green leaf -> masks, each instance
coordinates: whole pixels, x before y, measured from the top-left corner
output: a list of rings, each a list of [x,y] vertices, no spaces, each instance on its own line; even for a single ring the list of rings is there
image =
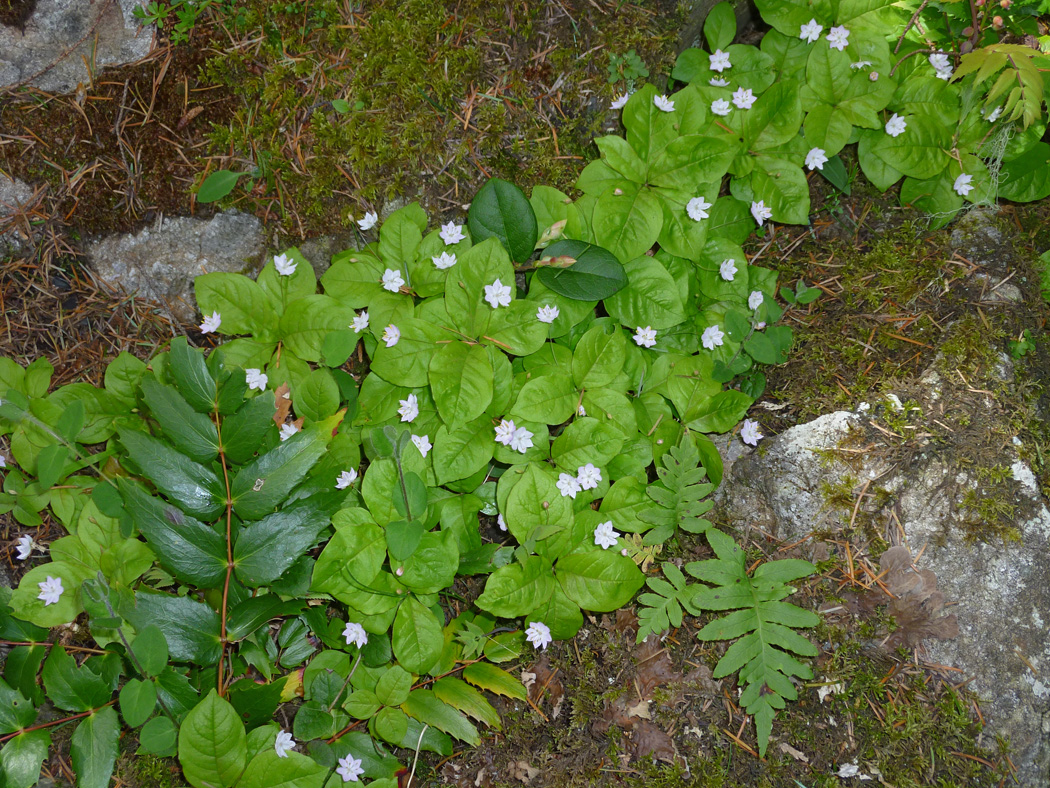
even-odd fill
[[[208,416],[193,409],[174,388],[163,385],[150,378],[145,378],[142,385],[143,398],[149,408],[151,415],[160,425],[165,435],[179,450],[197,462],[209,462],[217,457],[219,445],[216,427]]]
[[[130,679],[120,691],[119,696],[121,713],[127,725],[137,727],[143,724],[152,714],[156,706],[157,694],[155,685],[149,680]]]
[[[736,146],[723,138],[695,134],[680,137],[670,142],[649,167],[648,182],[654,186],[693,193],[700,183],[718,183],[725,174],[738,151]],[[596,211],[604,206],[600,199]]]
[[[0,752],[0,773],[4,780],[5,788],[31,788],[37,785],[40,779],[42,763],[47,756],[51,741],[50,733],[46,730],[38,730],[19,734],[8,741]]]
[[[247,401],[233,414],[222,420],[222,445],[227,460],[234,464],[243,464],[253,457],[261,447],[266,436],[273,428],[273,417],[276,412],[275,398],[272,391],[264,391],[256,397]]]
[[[53,627],[73,621],[83,609],[80,598],[79,586],[88,574],[82,565],[75,566],[62,560],[55,561],[35,567],[23,576],[11,598],[10,605],[15,615],[24,620],[40,626]],[[57,604],[45,605],[39,598],[40,590],[39,583],[45,582],[48,577],[60,579],[64,589]],[[53,542],[52,551],[54,556],[55,547]]]
[[[257,282],[241,274],[215,272],[197,276],[194,280],[194,287],[198,304],[202,314],[207,315],[217,312],[221,315],[220,332],[226,335],[249,334],[259,341],[270,341],[275,339],[278,315],[266,294]]]
[[[439,346],[429,365],[429,380],[435,403],[442,419],[451,429],[482,416],[492,399],[493,368],[486,348],[480,345],[469,345],[455,340]]]
[[[741,419],[753,403],[753,398],[737,390],[730,389],[719,393],[699,405],[689,413],[690,420],[688,424],[689,428],[701,432],[711,432],[724,433],[733,428]]]
[[[481,693],[460,679],[448,677],[439,680],[432,685],[434,696],[439,700],[465,714],[498,730],[501,726],[501,721],[498,713]]]
[[[69,450],[65,445],[53,444],[43,448],[37,458],[37,471],[38,481],[42,489],[48,489],[54,485],[63,474],[63,470],[70,456]]]
[[[512,675],[488,662],[480,661],[466,666],[463,670],[462,675],[465,681],[487,691],[524,702],[527,697],[527,693],[521,682]]]
[[[118,750],[120,726],[117,714],[111,706],[98,710],[80,722],[72,736],[70,752],[74,772],[77,776],[77,788],[105,788],[109,786]]]
[[[578,301],[597,301],[611,296],[628,283],[622,265],[613,253],[601,247],[580,241],[565,240],[556,242],[547,247],[543,256],[554,258],[565,257],[574,261],[569,267],[557,268],[546,266],[540,267],[536,274],[542,284],[557,294]]]
[[[245,768],[246,754],[246,738],[244,728],[233,707],[213,690],[186,716],[179,731],[178,754],[186,780],[196,788],[230,788],[237,783]]]
[[[117,482],[128,513],[136,527],[157,554],[160,562],[180,580],[205,588],[214,588],[220,585],[225,575],[227,558],[225,538],[207,525],[146,492],[141,486],[124,478],[118,478]]]
[[[487,580],[484,593],[476,601],[478,607],[500,617],[512,618],[526,614],[544,605],[554,591],[555,582],[550,562],[538,556],[527,556],[519,562],[512,563],[497,570]]]
[[[0,680],[0,724],[0,733],[10,733],[18,731],[32,724],[36,718],[37,713],[32,703],[28,700],[17,690],[12,688],[4,681]],[[64,680],[56,684],[65,695],[71,694],[72,689],[67,686],[68,682]]]
[[[295,393],[294,404],[296,414],[304,417],[310,422],[320,421],[333,415],[336,411],[340,402],[339,388],[331,372],[323,367],[312,371]]]
[[[615,427],[592,417],[585,417],[574,420],[553,443],[551,450],[551,457],[559,467],[571,473],[588,462],[602,468],[618,455],[624,444],[623,434]]]
[[[376,696],[383,705],[390,706],[398,706],[407,699],[413,683],[413,676],[398,665],[394,665],[385,671],[378,681],[375,690]]]
[[[534,531],[539,527],[562,529],[570,526],[573,518],[571,500],[561,495],[556,485],[555,476],[548,466],[530,462],[522,468],[516,482],[510,489],[501,507],[509,531],[522,545],[535,538]],[[515,478],[510,474],[505,474],[500,484],[500,492]]]
[[[165,716],[159,716],[148,721],[139,732],[140,752],[145,752],[164,757],[169,757],[175,754],[176,750],[178,732],[169,718]]]
[[[710,10],[704,25],[704,34],[711,51],[728,47],[736,36],[736,17],[731,3],[721,1]]]
[[[634,183],[627,183],[622,186],[611,187],[598,198],[594,214],[594,232],[598,245],[612,252],[621,263],[636,258],[653,247],[662,228],[662,211],[658,201],[648,188]],[[559,292],[551,282],[545,280],[544,284]],[[552,246],[547,249],[547,255],[553,255]],[[591,294],[586,300],[597,300]]]
[[[441,656],[444,640],[442,632],[442,624],[432,612],[417,601],[413,595],[402,602],[393,623],[391,645],[395,658],[407,670],[418,675],[424,674],[431,669]]]
[[[400,708],[409,716],[474,746],[479,744],[480,738],[476,729],[463,714],[437,698],[432,690],[414,690]]]
[[[1037,142],[1026,153],[1002,165],[999,183],[999,197],[1020,202],[1028,202],[1040,200],[1050,195],[1050,145],[1045,142]]]
[[[287,753],[285,757],[279,757],[272,746],[261,752],[250,761],[241,778],[237,784],[237,788],[321,788],[328,770],[310,758],[294,751]]]
[[[373,356],[371,370],[385,379],[407,387],[425,386],[428,382],[428,369],[435,355],[443,346],[437,343],[442,340],[448,341],[451,335],[426,320],[412,318],[400,320],[397,325],[401,333],[399,341],[391,348],[379,343]]]
[[[644,576],[631,559],[611,550],[596,550],[584,553],[577,553],[565,556],[558,561],[555,568],[558,582],[565,594],[585,610],[600,612],[612,611],[627,604],[644,582]]]
[[[68,655],[62,646],[54,646],[45,662],[42,677],[48,698],[59,708],[73,712],[82,712],[102,706],[110,699],[112,693],[109,684],[100,676],[88,667],[78,667],[74,659]]]
[[[788,161],[760,155],[756,160],[756,166],[750,178],[755,198],[763,200],[772,211],[772,220],[782,223],[807,224],[810,204],[808,183],[801,167]]]
[[[279,323],[279,334],[285,345],[285,348],[304,361],[319,362],[325,338],[329,332],[348,328],[355,315],[353,308],[336,300],[328,295],[311,295],[296,300],[289,304]]]
[[[596,388],[608,385],[622,372],[626,356],[626,341],[622,332],[614,328],[610,334],[604,326],[596,325],[585,333],[578,343],[573,355],[572,364],[573,380],[578,388]]]
[[[745,115],[743,123],[743,134],[749,150],[761,150],[773,148],[788,142],[797,134],[802,122],[802,109],[798,84],[793,81],[777,83],[759,97],[752,107]]]
[[[508,413],[518,419],[553,424],[559,424],[567,420],[576,412],[578,395],[568,374],[562,373],[534,377],[523,385],[514,404]]]
[[[155,592],[140,591],[135,594],[136,606],[127,618],[134,628],[141,630],[152,624],[158,627],[165,636],[172,660],[190,662],[200,665],[213,665],[221,653],[220,642],[220,622],[218,614],[207,605],[190,598]]]
[[[423,523],[417,520],[407,521],[401,520],[387,524],[385,529],[387,548],[392,559],[399,561],[405,560],[413,554],[418,546],[425,531]],[[400,493],[395,491],[395,495]]]
[[[833,156],[829,161],[825,163],[821,171],[822,176],[832,184],[836,188],[847,196],[851,195],[851,179],[843,161],[840,156]]]
[[[45,697],[42,688],[38,686],[37,677],[43,661],[47,653],[47,649],[42,645],[14,647],[8,654],[3,669],[4,678],[12,688],[21,694],[35,705],[43,703]]]
[[[604,305],[609,314],[619,320],[626,327],[631,330],[646,325],[659,330],[671,327],[685,321],[685,309],[677,286],[673,278],[657,259],[644,255],[625,264],[624,268],[629,285],[605,300]]]
[[[866,175],[881,188],[869,172],[871,160],[881,163],[893,170],[918,179],[932,178],[947,166],[950,159],[948,152],[951,146],[950,130],[942,126],[934,118],[917,115],[907,117],[905,131],[895,137],[880,129],[862,136],[858,152],[860,161]]]
[[[495,446],[492,421],[483,416],[452,429],[443,426],[438,428],[434,442],[434,471],[439,484],[468,478],[486,466],[492,458]]]
[[[177,337],[171,341],[168,357],[168,369],[178,390],[193,409],[201,413],[210,413],[216,408],[216,382],[208,369],[202,351],[190,347],[185,337]]]
[[[282,575],[301,556],[316,545],[322,532],[328,527],[331,517],[338,509],[344,496],[339,493],[321,493],[290,505],[249,525],[240,533],[233,551],[235,570],[239,579],[249,587],[256,587],[271,583]]]
[[[491,237],[497,238],[509,253],[512,259],[520,264],[526,262],[535,248],[538,233],[536,217],[531,205],[521,190],[515,185],[497,178],[490,178],[474,197],[467,215],[471,238],[475,244]]]
[[[229,170],[217,170],[206,177],[196,193],[197,203],[210,203],[221,199],[231,193],[240,178],[249,173],[236,173]]]
[[[138,664],[147,676],[158,676],[167,665],[169,656],[167,643],[162,631],[156,625],[148,625],[141,629],[132,642],[132,651]]]
[[[214,520],[225,508],[225,490],[223,484],[211,469],[197,463],[171,448],[164,442],[137,430],[121,429],[118,433],[131,461],[157,488],[164,495],[189,515],[207,520]]]

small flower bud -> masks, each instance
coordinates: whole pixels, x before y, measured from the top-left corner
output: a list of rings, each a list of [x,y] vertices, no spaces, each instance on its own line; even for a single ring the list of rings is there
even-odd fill
[[[542,505],[543,510],[548,510],[550,505],[548,501],[544,501],[543,500]]]
[[[870,81],[874,82],[878,80],[879,76],[878,72],[874,71],[873,71],[869,73],[869,77]]]
[[[404,572],[404,568],[400,566],[395,571],[396,576],[400,577],[403,576]]]
[[[628,550],[625,548],[621,550],[621,555],[625,557],[629,556],[628,555]]]
[[[1000,4],[1001,8],[1006,9],[1010,8],[1012,4],[1012,0],[1001,0]]]
[[[995,15],[992,20],[993,27],[997,29],[1001,29],[1004,25],[1004,21],[1001,16]]]

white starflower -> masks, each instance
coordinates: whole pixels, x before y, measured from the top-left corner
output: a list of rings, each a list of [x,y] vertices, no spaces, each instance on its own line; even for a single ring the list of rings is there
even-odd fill
[[[945,81],[950,80],[953,74],[953,69],[947,54],[931,54],[929,57],[929,63],[934,68],[937,77]]]
[[[871,61],[861,60],[850,64],[850,69],[859,69],[873,65]]]
[[[530,622],[528,627],[525,633],[527,642],[533,645],[535,649],[545,649],[548,644],[552,642],[551,632],[548,626],[541,622]]]
[[[712,350],[716,347],[723,345],[724,341],[724,332],[722,332],[718,325],[712,325],[704,330],[702,337],[702,344],[704,348]]]
[[[25,560],[30,557],[34,544],[32,537],[28,534],[25,534],[16,541],[17,552],[16,556],[18,560]]]
[[[358,782],[360,777],[364,774],[361,759],[356,759],[349,754],[344,758],[339,759],[338,764],[337,773],[342,779],[344,783],[349,782]]]
[[[706,202],[703,196],[699,196],[691,199],[686,206],[687,213],[691,219],[698,222],[709,217],[708,210],[712,207],[711,203]]]
[[[720,276],[724,281],[733,282],[738,269],[736,267],[734,258],[729,258],[722,261],[719,270]]]
[[[559,308],[556,306],[545,305],[538,308],[536,318],[541,322],[549,324],[553,323],[555,319],[559,316],[560,312]]]
[[[448,224],[442,225],[439,235],[446,245],[452,245],[458,243],[466,238],[462,225],[457,225],[453,222],[449,222]]]
[[[365,310],[360,313],[355,315],[350,326],[354,330],[355,334],[361,332],[369,327],[369,314],[367,310]]]
[[[713,77],[709,79],[709,85],[717,87],[724,87],[730,84],[728,80],[720,77]]]
[[[511,449],[523,454],[529,449],[533,447],[532,437],[535,434],[523,427],[519,427],[514,432],[509,445]]]
[[[570,497],[575,499],[577,493],[582,489],[576,477],[570,475],[566,473],[560,473],[558,480],[556,484],[560,492],[563,497]]]
[[[664,112],[670,112],[674,111],[674,101],[669,99],[666,95],[661,95],[659,96],[655,96],[653,100],[654,105],[660,110]]]
[[[399,400],[400,406],[398,410],[402,422],[412,422],[418,415],[418,401],[415,394],[409,394],[407,399],[403,400]]]
[[[367,231],[376,225],[378,221],[378,216],[376,212],[366,212],[364,217],[357,222],[361,231]]]
[[[265,391],[268,381],[268,376],[257,368],[250,368],[245,370],[246,374],[246,379],[249,389],[254,389],[260,391]]]
[[[621,534],[613,529],[613,524],[611,520],[602,523],[597,526],[594,532],[594,544],[605,549],[615,546]]]
[[[722,99],[718,99],[711,103],[711,111],[715,114],[721,116],[727,116],[731,111],[731,106],[728,100]]]
[[[347,645],[353,645],[360,649],[369,642],[367,633],[360,624],[353,622],[348,622],[345,627],[342,633]]]
[[[757,446],[759,440],[765,436],[759,431],[759,424],[755,421],[749,419],[745,419],[742,426],[740,433],[741,438],[744,443],[751,446]]]
[[[0,455],[0,469],[5,468],[7,467],[6,460],[3,455]]]
[[[986,120],[990,123],[994,123],[1000,116],[1002,112],[1002,106],[998,106],[987,116]]]
[[[504,532],[508,531],[506,523],[502,514],[501,513],[497,515],[497,524],[500,530]]]
[[[214,311],[211,315],[205,317],[199,327],[202,334],[212,333],[217,331],[221,324],[221,316],[219,312]]]
[[[953,188],[956,193],[963,197],[965,197],[976,187],[972,184],[973,176],[969,174],[963,173],[958,176],[953,184]]]
[[[618,110],[623,108],[626,104],[630,96],[629,92],[625,92],[613,100],[610,106],[612,110]]]
[[[516,428],[514,421],[503,419],[495,428],[495,441],[504,445],[509,446],[513,438]]]
[[[749,110],[756,100],[756,97],[750,88],[746,89],[742,87],[734,91],[732,98],[734,105],[743,110]]]
[[[829,160],[824,150],[818,147],[814,147],[807,154],[804,162],[810,171],[817,169],[822,170],[825,163]]]
[[[293,423],[285,423],[280,428],[280,439],[282,442],[287,440],[301,430]]]
[[[580,404],[577,409],[577,415],[580,417],[586,417],[587,413],[583,405]]]
[[[288,757],[287,752],[295,748],[295,741],[291,733],[282,730],[277,733],[274,745],[275,752],[279,758],[284,758]]]
[[[633,336],[635,343],[641,347],[652,348],[656,343],[657,331],[649,326],[644,327],[637,327],[636,332]]]
[[[405,282],[400,272],[387,268],[382,277],[382,285],[385,290],[392,292],[398,292]]]
[[[40,591],[37,597],[40,600],[47,606],[58,603],[64,590],[61,579],[47,576],[44,582],[37,583]]]
[[[714,53],[709,56],[709,66],[712,71],[722,72],[724,69],[731,68],[730,58],[729,54],[718,49]]]
[[[764,297],[762,291],[755,290],[750,293],[748,300],[749,309],[753,311],[758,309],[764,301]]]
[[[277,273],[281,276],[290,276],[296,271],[297,263],[283,253],[272,258]]]
[[[349,469],[341,472],[337,478],[336,483],[336,489],[345,489],[353,484],[358,477],[358,475],[355,469]]]
[[[485,299],[493,309],[503,306],[509,306],[511,302],[511,290],[510,286],[502,284],[498,277],[491,285],[484,285]]]
[[[400,339],[401,335],[400,331],[395,324],[389,324],[384,330],[381,338],[387,348],[395,346]]]
[[[589,462],[588,464],[578,467],[577,481],[582,490],[586,490],[595,489],[602,480],[601,470]]]
[[[436,268],[440,270],[445,270],[451,267],[457,263],[457,256],[453,253],[443,252],[437,256],[432,256],[432,261]]]
[[[850,32],[845,26],[838,26],[830,28],[827,38],[830,47],[839,51],[843,51],[848,45],[848,39]]]
[[[425,459],[428,453],[432,449],[432,445],[429,441],[428,435],[419,436],[415,435],[411,435],[411,440]]]
[[[823,30],[823,26],[817,23],[815,19],[811,19],[807,24],[801,26],[799,38],[810,44],[818,40]]]
[[[756,221],[759,226],[763,226],[764,222],[772,217],[772,213],[771,208],[766,206],[763,200],[752,202],[751,208],[751,212]]]
[[[894,113],[885,125],[885,130],[890,136],[897,137],[905,131],[907,125],[906,121],[895,113]]]

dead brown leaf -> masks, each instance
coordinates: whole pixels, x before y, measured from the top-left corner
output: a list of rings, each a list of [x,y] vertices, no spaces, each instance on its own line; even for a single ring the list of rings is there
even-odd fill
[[[657,638],[650,636],[636,647],[635,653],[637,664],[637,685],[642,698],[648,698],[653,689],[665,684],[680,681],[685,677],[674,668],[669,651],[663,646]]]
[[[634,758],[640,758],[651,755],[654,759],[670,763],[674,762],[676,758],[676,753],[673,740],[665,731],[648,721],[642,720],[635,726],[631,736],[631,750]]]
[[[525,784],[530,784],[533,780],[540,772],[539,768],[534,767],[525,761],[519,760],[510,764],[511,777]]]
[[[880,568],[885,575],[886,586],[895,597],[889,601],[887,612],[894,617],[898,627],[886,640],[886,645],[892,648],[902,645],[914,647],[927,638],[946,639],[957,637],[959,633],[958,622],[955,614],[942,615],[946,597],[937,588],[937,576],[928,569],[918,569],[913,565],[911,554],[907,547],[898,545],[887,550],[880,559]]]
[[[549,694],[549,701],[552,707],[551,718],[555,719],[559,716],[565,693],[564,686],[557,676],[559,669],[551,666],[548,654],[544,654],[523,673],[522,677],[528,689],[529,699],[533,704],[538,706],[545,692]],[[531,678],[525,678],[531,674]]]
[[[778,746],[781,751],[786,754],[789,755],[795,759],[804,763],[808,763],[809,761],[808,757],[803,753],[785,742],[781,742]]]
[[[287,417],[291,407],[290,390],[287,383],[283,383],[274,393],[276,404],[276,411],[273,417],[274,422],[279,426],[283,425]]]

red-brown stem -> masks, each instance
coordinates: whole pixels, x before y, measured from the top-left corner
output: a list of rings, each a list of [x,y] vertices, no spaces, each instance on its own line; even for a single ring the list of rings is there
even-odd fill
[[[41,646],[49,648],[59,644],[46,641],[35,642],[33,641],[22,641],[0,640],[0,645],[9,646]],[[68,651],[72,651],[103,655],[111,652],[104,650],[72,645],[64,645],[63,647]]]
[[[32,726],[7,735],[0,738],[0,744],[1,744],[23,733],[55,726],[94,714],[101,709],[115,704],[118,700],[114,699],[101,706],[91,710],[67,717]]]

